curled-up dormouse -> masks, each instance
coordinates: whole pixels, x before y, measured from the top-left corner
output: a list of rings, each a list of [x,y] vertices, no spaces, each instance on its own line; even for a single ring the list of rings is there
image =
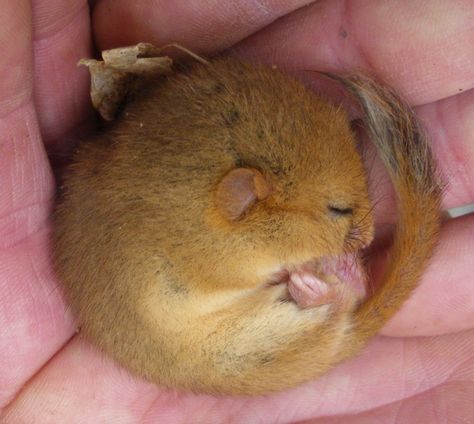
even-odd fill
[[[399,220],[389,261],[378,289],[368,295],[362,252],[373,240],[374,228],[364,169],[346,113],[305,88],[302,84],[278,70],[222,56],[205,63],[197,62],[164,76],[152,78],[121,106],[118,116],[102,132],[80,144],[67,171],[55,214],[55,237],[56,267],[84,335],[130,371],[160,385],[211,393],[254,394],[284,389],[318,377],[342,360],[356,354],[399,308],[416,286],[434,248],[440,223],[440,192],[429,148],[412,112],[390,90],[365,77],[336,77],[359,103],[369,135],[384,161],[397,194]]]

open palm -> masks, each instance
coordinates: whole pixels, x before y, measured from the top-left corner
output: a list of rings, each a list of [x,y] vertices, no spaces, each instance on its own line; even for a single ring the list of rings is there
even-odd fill
[[[81,0],[1,1],[0,36],[2,51],[0,58],[0,421],[7,423],[258,423],[355,423],[474,422],[474,376],[474,215],[445,222],[438,252],[414,297],[359,357],[346,362],[321,379],[289,391],[265,397],[227,398],[191,395],[163,389],[133,378],[106,358],[75,333],[75,326],[51,267],[50,216],[56,187],[47,150],[57,155],[84,125],[91,125],[94,117],[88,100],[89,79],[86,71],[75,68],[79,58],[91,56],[93,42],[100,49],[146,41],[161,45],[175,40],[199,53],[210,54],[235,46],[239,53],[292,70],[364,70],[394,85],[412,103],[432,136],[434,152],[447,185],[443,206],[449,208],[474,202],[474,25],[474,8],[471,1],[455,1],[321,0],[211,1],[107,0],[92,2]],[[381,199],[377,220],[381,223],[390,219],[389,185],[379,179],[381,164],[369,162],[375,197]]]

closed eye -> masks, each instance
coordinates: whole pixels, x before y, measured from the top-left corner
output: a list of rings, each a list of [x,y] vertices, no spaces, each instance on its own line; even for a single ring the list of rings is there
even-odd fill
[[[352,215],[353,213],[353,208],[347,207],[341,207],[332,205],[328,205],[327,207],[329,212],[334,216],[338,217],[341,216]]]

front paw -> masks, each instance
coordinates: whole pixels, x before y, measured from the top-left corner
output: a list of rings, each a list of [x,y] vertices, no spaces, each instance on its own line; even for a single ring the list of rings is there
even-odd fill
[[[297,271],[290,274],[289,280],[287,285],[289,294],[296,304],[302,308],[307,308],[327,304],[334,302],[336,293],[334,286],[311,274]]]

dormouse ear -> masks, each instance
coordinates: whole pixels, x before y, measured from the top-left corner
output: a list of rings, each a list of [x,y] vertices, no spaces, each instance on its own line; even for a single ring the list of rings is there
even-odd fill
[[[218,185],[216,195],[217,207],[222,216],[231,221],[237,221],[244,215],[255,202],[267,198],[271,192],[271,185],[258,170],[250,168],[235,168],[225,175]]]

